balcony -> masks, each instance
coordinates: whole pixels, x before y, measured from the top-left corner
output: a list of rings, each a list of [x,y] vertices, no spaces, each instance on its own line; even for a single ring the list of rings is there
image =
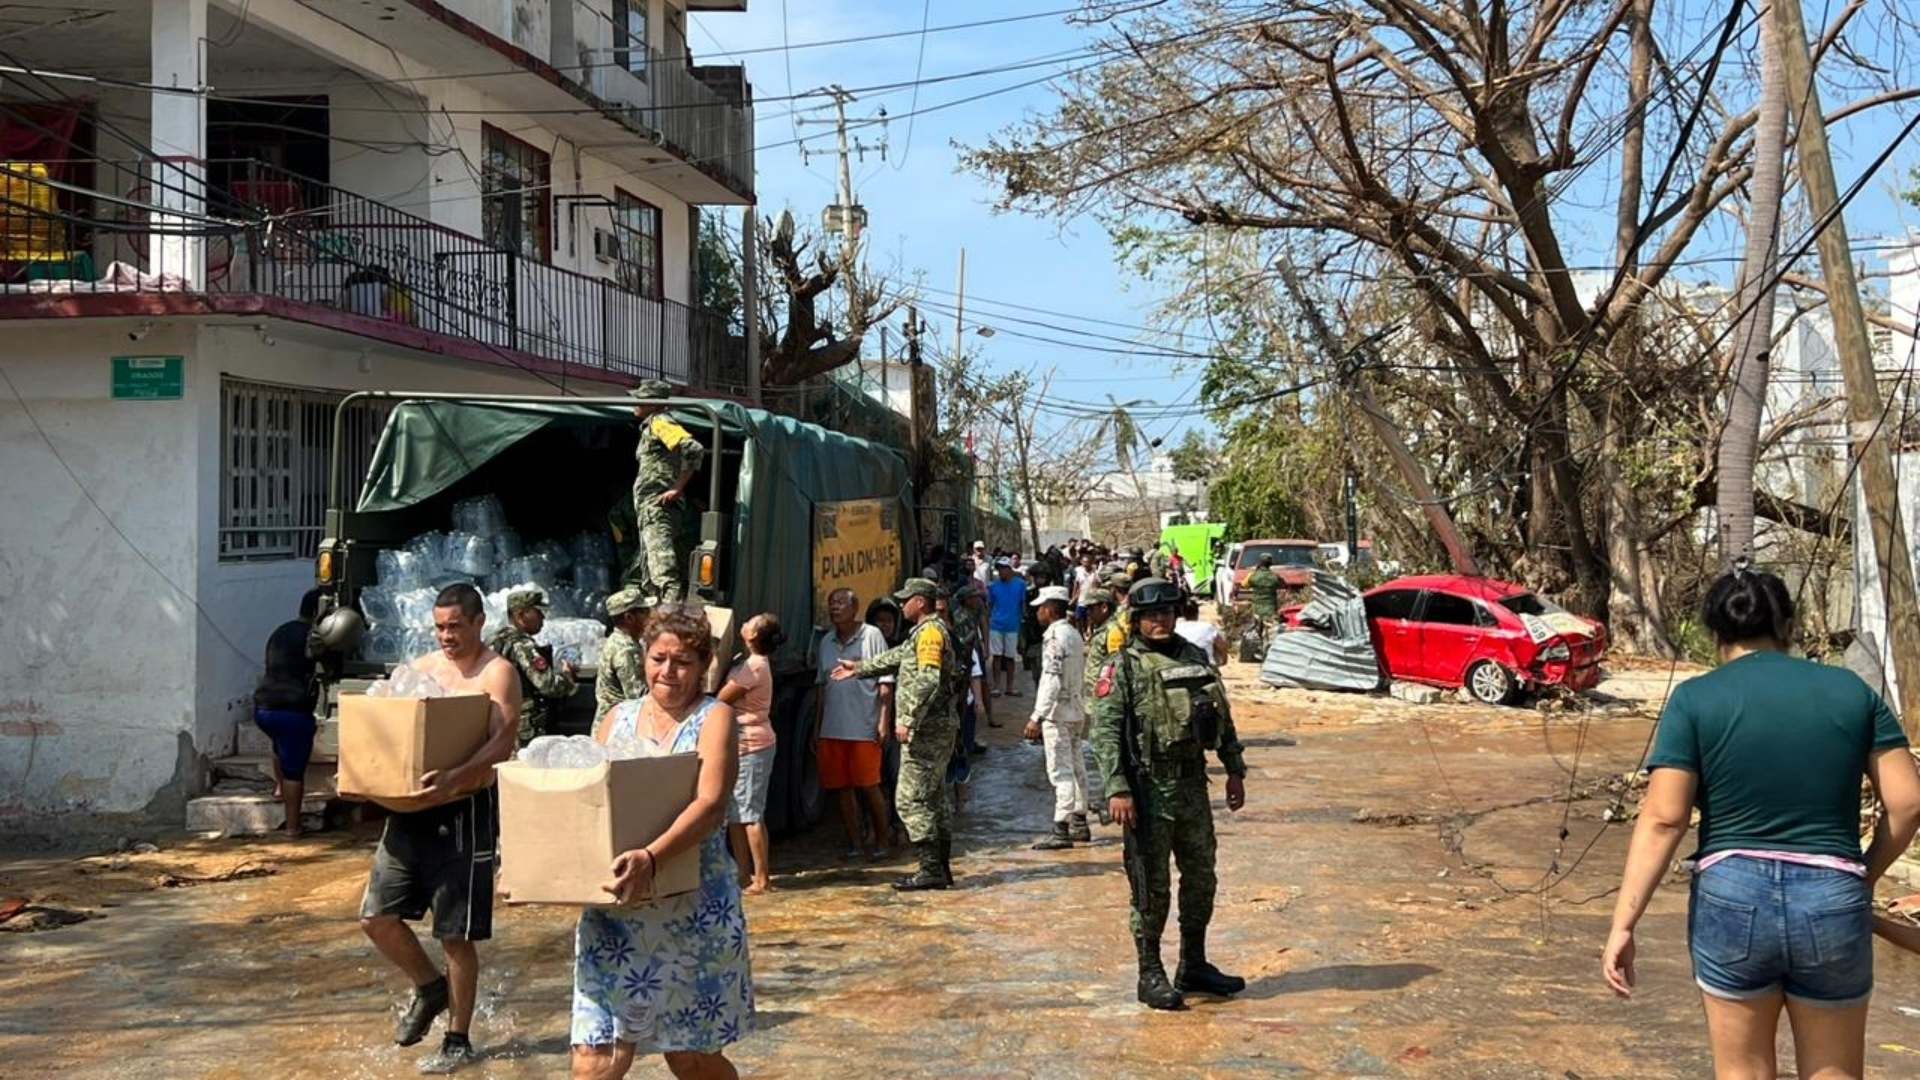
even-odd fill
[[[204,172],[169,163],[86,161],[0,164],[0,319],[98,315],[261,314],[317,324],[423,351],[585,377],[660,378],[679,385],[724,392],[745,382],[744,340],[721,317],[677,302],[636,295],[614,281],[555,267],[360,196],[257,161],[210,160]],[[204,198],[204,212],[189,217],[168,211],[184,190]]]

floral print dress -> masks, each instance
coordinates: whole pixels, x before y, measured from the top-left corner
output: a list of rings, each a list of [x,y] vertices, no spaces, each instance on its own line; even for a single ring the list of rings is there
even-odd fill
[[[605,1046],[617,1041],[635,1044],[637,1053],[717,1052],[752,1030],[754,1005],[746,927],[736,874],[719,828],[700,843],[701,886],[696,891],[634,908],[584,908],[577,927],[571,1044]],[[659,745],[638,731],[642,700],[626,702],[612,712],[605,745],[616,759],[695,752],[702,725],[716,700],[708,697]]]

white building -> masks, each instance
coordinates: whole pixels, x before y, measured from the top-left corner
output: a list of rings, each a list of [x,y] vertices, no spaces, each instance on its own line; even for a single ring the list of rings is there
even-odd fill
[[[335,403],[352,389],[613,391],[646,376],[722,393],[745,381],[742,337],[693,305],[697,206],[750,204],[754,197],[751,90],[740,67],[695,66],[687,56],[686,11],[744,11],[745,0],[395,0],[375,4],[256,0],[92,0],[86,6],[22,9],[37,24],[0,44],[0,369],[0,598],[0,820],[65,811],[173,813],[246,721],[264,640],[311,583]],[[349,456],[365,457],[378,417],[364,411],[349,424]]]

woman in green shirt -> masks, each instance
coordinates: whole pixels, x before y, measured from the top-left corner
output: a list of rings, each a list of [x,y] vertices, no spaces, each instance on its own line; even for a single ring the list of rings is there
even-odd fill
[[[1793,1033],[1800,1076],[1861,1076],[1867,1006],[1872,987],[1871,889],[1920,828],[1920,780],[1900,727],[1881,698],[1853,673],[1788,655],[1793,602],[1779,577],[1746,569],[1744,562],[1710,587],[1702,617],[1719,642],[1720,666],[1673,689],[1659,722],[1647,791],[1629,851],[1603,964],[1605,980],[1621,996],[1629,996],[1634,982],[1635,928],[1687,831],[1692,810],[1700,811],[1700,846],[1693,858],[1688,928],[1695,980],[1701,990],[1718,1077],[1774,1077],[1776,1029],[1783,1006]],[[1858,790],[1864,774],[1885,806],[1868,849],[1860,851]]]

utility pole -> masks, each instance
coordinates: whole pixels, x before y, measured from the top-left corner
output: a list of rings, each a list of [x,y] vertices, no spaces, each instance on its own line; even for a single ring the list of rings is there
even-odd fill
[[[1902,725],[1910,739],[1920,736],[1920,606],[1886,430],[1887,424],[1874,369],[1871,344],[1839,200],[1824,117],[1799,1],[1788,0],[1770,5],[1786,70],[1789,101],[1799,102],[1797,158],[1811,217],[1821,226],[1817,243],[1835,335],[1835,345],[1845,379],[1850,448],[1858,469],[1887,617],[1887,641],[1877,643],[1883,656],[1891,657]]]
[[[857,156],[864,162],[867,152],[877,153],[883,162],[886,158],[887,144],[884,136],[878,143],[868,144],[856,136],[849,140],[847,106],[858,99],[836,83],[813,92],[831,99],[834,117],[802,117],[795,120],[798,125],[817,124],[832,125],[836,130],[839,183],[838,202],[825,208],[822,215],[822,224],[825,232],[842,236],[841,261],[843,267],[852,266],[857,259],[861,238],[868,221],[866,209],[856,200],[852,178],[852,157]],[[885,122],[886,112],[883,108],[865,123]],[[809,153],[803,140],[799,146],[804,165]]]
[[[966,283],[966,250],[963,245],[959,251],[959,257],[957,277],[954,340],[954,356],[957,362],[963,352],[964,314],[964,302]]]
[[[749,403],[757,407],[762,404],[757,253],[758,244],[756,207],[750,203],[744,210],[742,232],[742,300],[746,363],[745,386]]]
[[[1278,267],[1283,283],[1317,339],[1325,359],[1346,369],[1345,378],[1353,398],[1393,460],[1397,470],[1449,556],[1454,572],[1464,576],[1479,576],[1478,566],[1446,507],[1433,490],[1421,465],[1408,449],[1395,423],[1382,410],[1358,365],[1349,367],[1342,362],[1343,350],[1300,283],[1291,262],[1282,260]]]
[[[927,451],[923,425],[921,385],[925,374],[921,354],[921,335],[924,328],[917,313],[917,307],[909,305],[905,330],[908,359],[910,460],[910,473],[917,498],[925,498],[928,485]]]

